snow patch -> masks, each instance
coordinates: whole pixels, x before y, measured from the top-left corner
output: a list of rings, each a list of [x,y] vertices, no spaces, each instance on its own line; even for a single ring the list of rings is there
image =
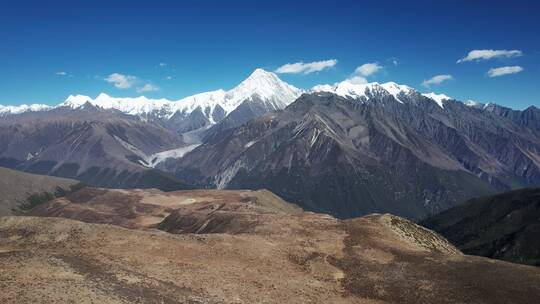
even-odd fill
[[[236,175],[240,169],[245,168],[246,168],[246,165],[241,161],[243,160],[236,160],[235,163],[228,167],[217,175],[215,179],[216,188],[218,189],[222,189],[226,188],[228,184]]]
[[[201,144],[193,144],[188,146],[182,147],[175,149],[159,152],[151,155],[146,158],[148,160],[147,162],[149,167],[153,167],[167,159],[172,158],[178,159],[183,157],[184,155],[198,147]]]
[[[465,105],[469,107],[479,109],[483,109],[486,105],[483,103],[472,100],[468,100],[464,102]]]
[[[444,108],[444,101],[447,100],[451,100],[455,99],[444,94],[437,94],[433,92],[430,93],[426,93],[422,94],[424,96],[433,100],[442,108]]]
[[[147,167],[155,167],[156,165],[169,158],[180,158],[200,145],[201,144],[194,144],[174,149],[164,151],[148,155],[136,147],[127,142],[115,135],[113,136],[120,144],[140,158],[139,163]]]
[[[251,141],[245,144],[244,147],[244,148],[248,148],[250,147],[258,141],[254,140],[252,141]]]
[[[147,166],[148,162],[148,160],[146,154],[142,151],[136,147],[125,141],[119,137],[115,135],[113,135],[113,139],[114,138],[125,148],[133,153],[140,158],[139,163],[142,165]]]
[[[392,96],[400,103],[404,103],[400,98],[401,95],[408,95],[415,91],[413,88],[405,85],[400,85],[394,82],[389,82],[381,84],[377,82],[367,83],[358,83],[350,80],[346,80],[341,82],[330,85],[327,84],[314,86],[311,90],[313,92],[328,92],[336,94],[343,97],[356,99],[363,98],[369,99],[373,97]]]
[[[31,112],[46,111],[52,109],[53,107],[48,105],[40,104],[31,104],[29,105],[25,104],[21,104],[23,105],[15,106],[8,106],[0,105],[0,116],[4,115],[15,114],[19,114],[27,112]]]
[[[317,140],[321,132],[319,129],[315,128],[311,139],[310,142],[310,148],[313,147],[313,146]]]

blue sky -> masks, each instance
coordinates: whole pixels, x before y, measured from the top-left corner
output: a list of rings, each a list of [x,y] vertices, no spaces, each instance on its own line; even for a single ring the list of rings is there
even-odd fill
[[[337,63],[320,71],[279,74],[282,79],[298,87],[309,88],[317,84],[341,81],[352,76],[356,68],[367,63],[376,63],[375,72],[361,74],[369,81],[392,81],[412,86],[424,92],[433,91],[457,98],[497,103],[519,109],[532,105],[540,106],[540,5],[532,1],[399,1],[287,1],[220,1],[214,0],[156,1],[29,1],[0,1],[0,104],[42,103],[57,104],[71,94],[85,94],[93,97],[102,92],[115,96],[146,96],[176,99],[203,91],[232,88],[258,67],[273,71],[288,63],[306,63],[335,59]],[[494,53],[482,59],[456,63],[473,50],[502,50],[519,52]],[[451,79],[426,87],[421,84],[437,75],[451,75]],[[490,78],[488,70],[501,67],[513,67],[497,71],[515,73]],[[147,92],[139,93],[144,86]]]

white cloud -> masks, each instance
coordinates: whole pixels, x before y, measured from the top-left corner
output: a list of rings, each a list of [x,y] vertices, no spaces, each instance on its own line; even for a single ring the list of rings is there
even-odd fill
[[[318,92],[331,92],[333,90],[333,86],[328,84],[318,84],[320,85],[316,85],[311,88],[311,91]],[[336,85],[335,83],[334,86]]]
[[[471,50],[467,56],[463,58],[458,60],[457,63],[460,63],[470,61],[474,61],[487,60],[495,58],[500,58],[504,57],[509,58],[514,57],[518,57],[523,55],[522,51],[518,50]]]
[[[349,78],[348,77],[347,81],[354,84],[364,84],[368,82],[366,78],[361,76],[353,76]]]
[[[378,63],[366,63],[356,68],[354,73],[355,75],[359,75],[365,77],[372,75],[376,73],[382,69],[382,65],[381,67]]]
[[[164,67],[168,65],[165,63],[159,63],[159,67]]]
[[[137,92],[140,93],[147,92],[156,91],[160,90],[158,89],[160,88],[152,84],[145,84],[144,86],[137,88]]]
[[[325,69],[333,67],[337,64],[337,59],[331,59],[329,60],[319,61],[307,63],[301,62],[293,63],[289,63],[282,66],[275,70],[276,73],[285,73],[296,74],[300,73],[307,74],[321,71]]]
[[[382,69],[383,67],[377,63],[367,63],[357,67],[350,77],[345,80],[354,84],[364,84],[368,82],[369,81],[365,78],[372,75],[376,73]]]
[[[454,79],[453,78],[451,75],[437,75],[428,80],[424,80],[422,83],[423,86],[428,87],[431,85],[438,85],[445,81],[450,80]]]
[[[56,75],[61,76],[67,76],[68,75],[67,72],[63,71],[59,71],[55,73]]]
[[[491,78],[505,75],[518,73],[524,70],[523,69],[523,68],[519,66],[504,66],[506,67],[492,68],[490,69],[487,74]]]
[[[113,73],[108,76],[104,79],[106,82],[113,83],[116,88],[121,89],[127,89],[132,87],[136,81],[138,77],[128,75],[124,75],[119,73]]]
[[[165,79],[168,80],[172,80],[172,76],[166,76]]]

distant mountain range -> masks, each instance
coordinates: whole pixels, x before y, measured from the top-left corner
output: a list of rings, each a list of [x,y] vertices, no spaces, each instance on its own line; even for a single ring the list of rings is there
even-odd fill
[[[30,112],[47,111],[60,108],[81,109],[87,105],[91,105],[106,110],[110,109],[117,110],[125,114],[137,116],[144,120],[153,121],[169,129],[182,133],[214,125],[231,114],[244,122],[264,112],[281,109],[285,107],[296,99],[303,91],[282,81],[274,74],[257,68],[250,76],[233,89],[226,91],[221,89],[219,90],[201,93],[175,101],[164,99],[149,99],[145,97],[129,98],[115,98],[102,93],[94,99],[88,96],[80,95],[71,95],[63,102],[54,107],[39,104],[15,106],[0,106],[0,116]]]
[[[275,74],[258,69],[234,89],[228,91],[220,90],[199,94],[176,101],[148,99],[144,97],[134,98],[114,98],[101,93],[96,99],[81,95],[71,96],[55,107],[40,105],[0,107],[0,137],[2,141],[0,148],[0,165],[36,173],[75,178],[96,186],[113,187],[153,187],[165,190],[187,189],[191,187],[166,173],[151,169],[160,161],[168,157],[179,157],[196,147],[201,141],[201,133],[222,121],[219,128],[231,128],[266,112],[283,108],[299,96],[302,91],[281,81]]]
[[[115,98],[102,94],[94,99],[77,95],[54,107],[35,105],[20,107],[0,107],[0,165],[32,172],[80,179],[91,185],[106,187],[152,187],[168,190],[198,187],[269,189],[304,208],[346,218],[373,212],[388,212],[412,218],[421,218],[451,207],[468,198],[526,186],[540,185],[540,110],[534,107],[519,111],[492,104],[461,102],[442,94],[423,94],[410,87],[393,83],[359,83],[345,81],[332,85],[322,85],[305,92],[282,81],[273,73],[258,68],[245,80],[229,91],[220,90],[199,94],[179,100],[136,98]]]
[[[409,87],[390,83],[384,84],[343,82],[332,86],[319,86],[311,93],[303,95],[284,110],[267,114],[234,129],[219,132],[207,138],[206,142],[180,159],[170,159],[158,165],[159,168],[206,187],[229,188],[267,188],[290,201],[296,202],[306,209],[329,213],[341,217],[352,217],[373,212],[387,212],[414,218],[423,217],[448,208],[467,198],[525,186],[540,184],[540,131],[538,127],[540,110],[533,106],[521,112],[495,105],[466,104],[449,98],[430,98]]]

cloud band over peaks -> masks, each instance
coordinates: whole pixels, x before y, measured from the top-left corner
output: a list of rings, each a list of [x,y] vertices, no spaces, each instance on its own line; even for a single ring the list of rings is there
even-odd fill
[[[331,60],[317,61],[308,63],[300,62],[292,63],[288,63],[282,66],[275,70],[276,73],[285,74],[300,74],[298,73],[308,74],[321,71],[325,69],[331,68],[337,64],[337,59],[329,59]]]

